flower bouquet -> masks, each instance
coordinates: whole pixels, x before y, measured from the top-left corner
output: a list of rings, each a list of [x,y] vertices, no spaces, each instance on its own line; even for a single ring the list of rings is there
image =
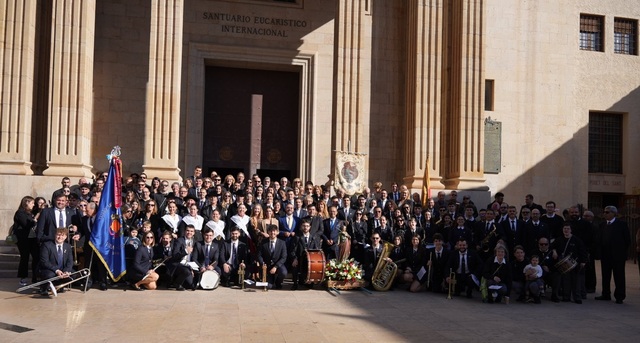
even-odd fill
[[[339,261],[335,259],[330,260],[326,266],[325,275],[325,279],[327,282],[327,287],[339,289],[350,289],[363,287],[364,283],[362,280],[362,270],[358,262],[353,259],[347,259],[343,261]]]

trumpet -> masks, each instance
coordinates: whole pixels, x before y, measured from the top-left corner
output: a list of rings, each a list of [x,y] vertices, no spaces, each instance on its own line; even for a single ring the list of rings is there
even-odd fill
[[[238,269],[238,282],[240,285],[241,289],[244,289],[244,279],[245,269],[243,265],[244,264],[244,260],[243,259]]]
[[[265,285],[263,291],[264,292],[268,292],[267,281],[267,267],[266,263],[263,263],[262,268],[262,281]]]
[[[447,299],[452,299],[452,292],[454,291],[456,283],[457,283],[456,279],[456,275],[454,271],[451,268],[450,270],[450,274],[449,278],[450,278],[449,282],[448,293]]]

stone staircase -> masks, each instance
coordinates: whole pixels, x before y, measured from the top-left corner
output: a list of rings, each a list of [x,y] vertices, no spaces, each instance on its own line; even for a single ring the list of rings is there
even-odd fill
[[[18,249],[16,245],[11,245],[7,244],[3,239],[0,243],[0,278],[16,278],[18,268],[19,260],[19,253]]]

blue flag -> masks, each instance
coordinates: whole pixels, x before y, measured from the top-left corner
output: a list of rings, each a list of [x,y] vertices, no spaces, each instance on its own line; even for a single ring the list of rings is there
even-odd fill
[[[110,161],[110,167],[108,176],[105,182],[90,239],[90,245],[95,252],[98,258],[104,265],[113,281],[117,281],[126,274],[126,269],[121,216],[121,205],[122,201],[121,192],[121,162],[117,156],[109,155]]]

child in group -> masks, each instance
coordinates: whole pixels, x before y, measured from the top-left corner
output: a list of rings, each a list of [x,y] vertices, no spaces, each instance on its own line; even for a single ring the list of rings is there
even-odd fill
[[[130,260],[134,259],[135,252],[141,244],[141,240],[137,237],[138,235],[138,228],[132,227],[129,232],[129,236],[126,237],[124,242],[125,246],[125,259]],[[150,230],[150,224],[149,227]]]
[[[543,271],[539,263],[539,257],[536,255],[532,255],[530,260],[530,264],[526,265],[523,271],[525,275],[526,282],[525,291],[528,291],[531,297],[529,300],[530,302],[532,297],[534,303],[539,304],[541,303],[540,297],[540,293],[543,288],[544,290],[544,283],[542,279]]]

